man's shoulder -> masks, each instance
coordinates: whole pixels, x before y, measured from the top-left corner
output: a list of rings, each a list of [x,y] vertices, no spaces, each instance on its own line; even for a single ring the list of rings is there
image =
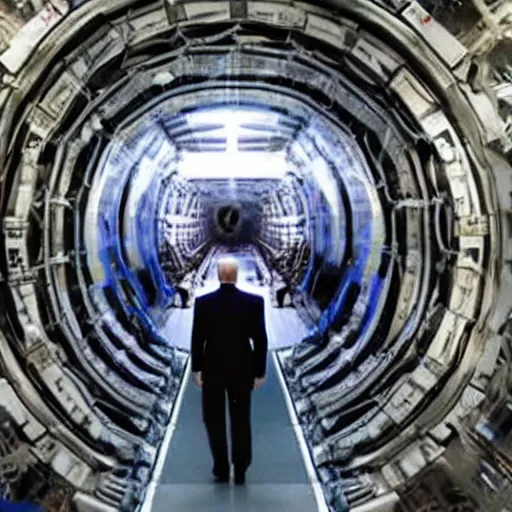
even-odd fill
[[[239,293],[250,302],[256,304],[263,303],[264,301],[263,297],[257,294],[248,292],[243,290],[238,289]]]
[[[212,292],[202,295],[196,297],[196,303],[201,304],[203,304],[209,302],[215,296],[215,292]]]

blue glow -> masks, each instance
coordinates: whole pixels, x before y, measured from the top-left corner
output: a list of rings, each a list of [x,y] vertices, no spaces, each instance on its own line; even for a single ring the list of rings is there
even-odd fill
[[[377,274],[372,280],[370,284],[370,291],[367,304],[367,307],[363,318],[362,325],[358,339],[356,343],[356,351],[359,352],[366,347],[362,345],[364,336],[370,327],[372,319],[373,319],[381,297],[384,284],[384,280]],[[367,342],[368,343],[372,341],[370,336]]]
[[[323,313],[319,323],[319,329],[322,334],[326,332],[335,321],[346,302],[350,288],[353,283],[360,283],[362,279],[365,266],[370,255],[371,226],[370,224],[357,234],[357,238],[355,242],[359,242],[356,247],[359,253],[352,265],[346,268],[342,277],[341,283],[335,296],[328,308]]]
[[[16,503],[8,501],[4,499],[0,498],[0,512],[44,512],[43,508],[37,505],[26,502],[20,502]]]
[[[132,269],[123,258],[123,242],[119,221],[122,197],[126,186],[132,186],[131,178],[134,161],[139,167],[143,151],[157,152],[159,147],[157,138],[153,138],[149,144],[141,137],[111,154],[104,168],[106,177],[99,204],[98,227],[98,255],[106,276],[102,286],[112,289],[119,298],[119,304],[128,318],[135,316],[139,321],[145,331],[155,340],[158,336],[149,314],[150,306],[147,293],[137,274],[140,269]],[[140,198],[135,216],[136,228],[145,235],[136,240],[144,245],[139,250],[143,257],[143,268],[148,270],[159,300],[172,295],[173,291],[164,281],[156,256],[156,216],[153,210],[157,195],[152,199],[151,192],[158,182],[156,172],[150,187]],[[132,168],[126,168],[127,162],[132,162]]]
[[[142,196],[138,206],[138,210],[136,216],[136,222],[137,228],[140,233],[145,233],[145,236],[139,238],[141,245],[139,249],[143,259],[144,266],[149,272],[157,293],[157,305],[164,308],[167,307],[175,293],[175,289],[164,278],[159,262],[157,249],[158,245],[158,220],[156,200],[158,199],[158,188],[160,181],[159,177],[155,174],[147,190]]]
[[[302,292],[306,291],[313,276],[314,259],[313,257],[315,250],[314,226],[314,217],[312,209],[313,192],[314,186],[310,179],[305,179],[303,183],[303,189],[306,199],[306,206],[307,210],[305,214],[309,222],[309,232],[306,233],[306,239],[308,244],[309,242],[311,249],[311,256],[308,267],[301,283],[298,288]]]

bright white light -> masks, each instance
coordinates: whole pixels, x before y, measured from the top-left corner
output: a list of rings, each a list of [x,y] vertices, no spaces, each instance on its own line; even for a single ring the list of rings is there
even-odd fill
[[[278,123],[279,119],[279,115],[273,112],[261,110],[251,109],[235,110],[224,108],[203,110],[192,112],[187,115],[187,122],[189,126],[194,127],[202,125],[218,124],[226,126],[231,125],[239,126],[245,123],[257,123],[272,126]]]
[[[284,152],[268,153],[263,152],[253,153],[249,152],[233,153],[184,153],[182,161],[178,165],[178,171],[183,177],[191,179],[280,179],[284,178],[289,166],[286,160]]]
[[[240,127],[239,121],[238,123],[236,119],[229,119],[226,125],[227,146],[226,151],[231,155],[232,155],[238,152],[238,138]]]
[[[178,168],[180,174],[186,178],[195,179],[241,179],[245,178],[260,179],[280,179],[284,177],[288,169],[284,152],[238,152],[238,140],[240,136],[249,134],[252,130],[243,128],[244,124],[258,124],[272,128],[279,122],[279,115],[269,111],[254,109],[240,109],[218,108],[220,109],[205,110],[193,112],[187,115],[188,126],[192,129],[210,125],[219,125],[216,135],[222,132],[226,138],[227,148],[225,152],[183,152],[181,161]]]

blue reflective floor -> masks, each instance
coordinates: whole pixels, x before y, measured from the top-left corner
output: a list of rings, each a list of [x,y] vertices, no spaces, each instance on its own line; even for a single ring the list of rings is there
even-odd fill
[[[155,512],[196,512],[207,510],[214,512],[265,512],[316,512],[317,505],[306,473],[302,456],[289,417],[273,359],[269,356],[266,386],[253,392],[252,418],[253,422],[253,462],[246,475],[246,485],[242,487],[226,484],[211,483],[212,462],[201,416],[201,394],[192,381],[188,381],[177,423],[151,509]]]

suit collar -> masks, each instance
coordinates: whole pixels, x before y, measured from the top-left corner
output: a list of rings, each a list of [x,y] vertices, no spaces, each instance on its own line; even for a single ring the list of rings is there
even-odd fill
[[[220,289],[223,290],[232,290],[236,289],[236,285],[233,283],[221,283],[220,285]]]

